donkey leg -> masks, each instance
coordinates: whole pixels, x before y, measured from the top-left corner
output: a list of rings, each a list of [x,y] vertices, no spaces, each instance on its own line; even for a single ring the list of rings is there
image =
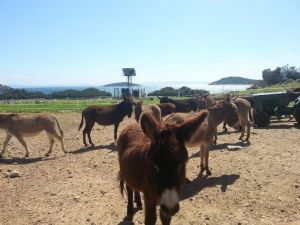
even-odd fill
[[[88,127],[87,130],[87,134],[89,141],[89,143],[93,146],[95,146],[91,139],[91,136],[90,135],[95,123],[94,121],[92,122],[87,122],[86,120],[86,126]]]
[[[136,191],[134,191],[134,200],[137,205],[138,210],[141,210],[142,208],[142,204],[141,200],[140,193]]]
[[[223,125],[223,131],[225,132],[229,131],[228,130],[226,126],[226,122],[224,122]]]
[[[170,225],[171,221],[171,217],[167,217],[164,213],[163,214],[161,210],[160,213],[160,220],[161,218],[162,225]]]
[[[245,130],[245,124],[243,123],[241,124],[242,128],[242,132],[240,138],[239,136],[239,140],[242,140],[244,136]]]
[[[61,136],[54,130],[55,131],[51,131],[49,132],[50,134],[51,135],[55,138],[60,141],[61,145],[61,148],[64,154],[65,153],[66,154],[67,153],[64,146],[63,137]]]
[[[149,200],[146,196],[145,198],[145,225],[155,225],[157,219],[156,212],[156,202],[152,200],[153,201]]]
[[[52,151],[55,140],[54,142],[54,138],[51,134],[47,133],[48,137],[49,137],[50,145],[48,152],[44,155],[47,157],[48,157]]]
[[[11,134],[7,134],[7,135],[3,143],[3,148],[0,154],[0,157],[1,159],[5,151],[8,144],[8,143],[12,137],[12,135]]]
[[[133,190],[129,187],[126,185],[127,194],[128,198],[127,209],[127,219],[131,221],[133,218],[133,208],[134,210],[133,203]]]
[[[247,135],[245,141],[248,142],[250,137],[250,122],[248,122],[247,125]]]
[[[203,144],[201,144],[200,149],[200,177],[204,176],[203,175],[204,170],[205,171],[204,161],[205,149]]]
[[[87,128],[86,126],[83,130],[83,142],[86,148],[88,146],[86,142],[86,140]]]
[[[209,162],[208,164],[209,159],[209,155],[210,145],[208,145],[206,146],[205,155],[205,168],[207,176],[213,175],[212,174],[209,168]]]
[[[23,146],[24,147],[26,152],[25,157],[29,157],[29,150],[25,141],[23,137],[21,136],[23,135],[18,135],[20,134],[14,136],[18,139],[18,140]]]
[[[119,124],[115,124],[114,127],[114,137],[115,143],[117,138],[117,133]]]

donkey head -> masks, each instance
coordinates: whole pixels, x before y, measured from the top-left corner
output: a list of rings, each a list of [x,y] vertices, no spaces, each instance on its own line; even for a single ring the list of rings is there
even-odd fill
[[[132,115],[133,109],[134,99],[132,97],[124,96],[123,99],[122,103],[121,101],[123,111],[125,115],[127,115],[130,119],[131,117],[131,113]]]
[[[164,96],[162,97],[158,97],[160,101],[160,103],[168,103],[172,101],[170,98]]]
[[[233,103],[231,98],[229,94],[226,97],[225,102],[224,100],[223,105],[225,113],[224,117],[225,116],[224,120],[228,125],[233,127],[238,126],[239,122],[238,111],[236,105]]]
[[[195,118],[187,121],[180,125],[171,124],[173,125],[161,124],[154,119],[151,114],[146,112],[142,113],[140,120],[140,124],[143,132],[151,141],[151,146],[149,152],[149,161],[153,169],[153,178],[155,181],[155,194],[160,200],[160,210],[168,217],[173,216],[179,209],[179,191],[185,179],[186,163],[188,159],[188,155],[185,143],[191,138],[193,134],[201,125],[206,119],[209,113],[205,110]]]
[[[142,112],[142,106],[143,102],[141,99],[139,102],[135,102],[134,104],[135,108],[134,106],[135,116],[135,118],[138,123],[140,116]]]

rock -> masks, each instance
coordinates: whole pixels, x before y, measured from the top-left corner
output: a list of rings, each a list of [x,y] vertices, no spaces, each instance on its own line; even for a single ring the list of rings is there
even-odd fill
[[[6,172],[4,172],[4,176],[7,177],[13,178],[20,177],[23,175],[19,172],[15,170],[9,170]]]
[[[242,146],[234,145],[227,145],[227,149],[230,150],[238,150],[244,148]]]
[[[4,172],[4,176],[7,177],[9,177],[10,173],[8,172]]]
[[[14,170],[10,172],[10,178],[14,178],[22,176],[23,175],[19,172]]]
[[[79,202],[80,198],[80,196],[75,196],[74,199],[75,201]]]

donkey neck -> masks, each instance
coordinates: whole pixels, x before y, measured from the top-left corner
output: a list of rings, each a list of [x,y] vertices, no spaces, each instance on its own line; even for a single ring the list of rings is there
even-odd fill
[[[209,115],[208,119],[211,124],[215,124],[216,126],[223,122],[225,118],[226,114],[224,107],[222,107],[218,106],[218,107],[209,108],[208,111],[209,109]]]
[[[113,109],[114,113],[115,113],[120,117],[122,118],[126,116],[125,107],[125,106],[124,102],[122,102],[117,104],[116,104]]]

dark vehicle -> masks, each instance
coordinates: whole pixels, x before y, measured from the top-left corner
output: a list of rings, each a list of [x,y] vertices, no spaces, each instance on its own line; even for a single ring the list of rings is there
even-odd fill
[[[291,99],[289,93],[290,92],[275,92],[273,93],[265,93],[255,94],[253,95],[254,107],[254,122],[257,126],[261,127],[269,125],[271,116],[286,114],[284,113],[288,111],[293,111],[293,108],[288,106]]]
[[[300,97],[298,97],[295,101],[294,112],[294,116],[299,126],[300,124]]]

